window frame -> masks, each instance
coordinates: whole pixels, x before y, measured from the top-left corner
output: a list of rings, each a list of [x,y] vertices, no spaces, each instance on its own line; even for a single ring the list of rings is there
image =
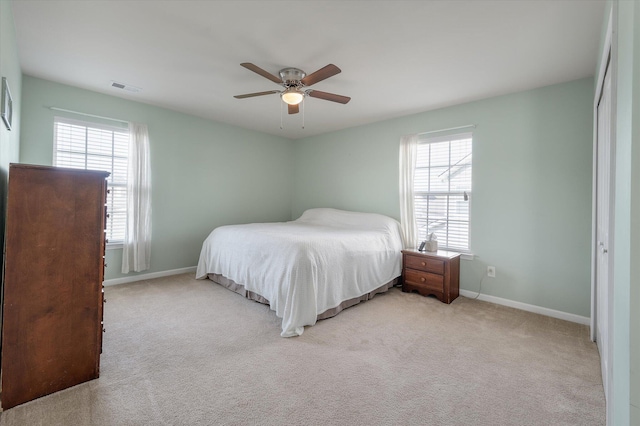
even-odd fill
[[[467,218],[466,222],[467,228],[466,248],[454,247],[445,246],[442,241],[438,241],[439,250],[455,252],[465,255],[473,256],[471,249],[471,242],[472,228],[471,223],[473,176],[473,132],[467,131],[459,132],[448,133],[429,132],[429,135],[420,135],[418,138],[418,153],[421,146],[453,141],[471,139],[471,147],[470,151],[471,159],[470,165],[471,169],[471,176],[469,180],[469,190],[465,190],[445,191],[430,191],[432,190],[420,191],[416,190],[418,180],[416,176],[416,172],[419,168],[417,162],[414,169],[414,215],[416,219],[416,226],[418,223],[418,218],[425,215],[419,214],[417,200],[418,196],[427,196],[430,194],[445,195],[448,197],[454,196],[458,197],[463,196],[466,192],[468,205],[467,212]],[[448,228],[451,220],[451,215],[448,207],[446,219]],[[450,169],[457,164],[451,164],[451,151],[449,152],[448,169]],[[418,226],[418,240],[422,241],[422,234]],[[427,228],[425,238],[428,238],[429,232]],[[426,218],[428,226],[429,215]],[[427,184],[431,183],[427,180]]]
[[[74,168],[67,166],[61,166],[57,164],[58,160],[58,154],[67,151],[58,150],[58,130],[57,123],[83,127],[87,129],[91,129],[112,132],[112,139],[115,132],[130,134],[129,125],[123,126],[111,125],[98,122],[74,119],[62,116],[55,116],[53,122],[53,152],[52,163],[55,167],[68,168]],[[127,170],[128,168],[128,152],[126,157],[113,155],[91,154],[96,156],[111,157],[111,170],[106,170],[111,174],[107,179],[107,200],[105,200],[105,205],[109,214],[113,211],[113,203],[109,201],[110,195],[114,194],[113,188],[124,188],[126,198],[127,182],[115,182],[112,180],[114,165],[114,158],[116,157],[127,160]],[[109,218],[105,218],[105,224],[106,228],[105,231],[108,242],[106,244],[106,249],[118,249],[123,247],[124,241],[124,235],[122,240],[113,240],[109,237],[113,231],[109,229]],[[84,156],[85,165],[84,170],[96,170],[94,169],[87,169],[87,164],[89,156],[87,146],[88,139],[85,133],[84,141],[85,145],[84,152],[78,151],[68,151],[75,154],[79,154]],[[125,218],[124,225],[126,228],[126,217],[128,213],[126,203],[125,204]],[[112,145],[112,154],[114,150]]]

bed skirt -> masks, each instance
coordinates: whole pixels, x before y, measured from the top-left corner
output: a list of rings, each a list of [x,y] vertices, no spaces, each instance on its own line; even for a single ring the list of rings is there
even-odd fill
[[[317,315],[317,321],[335,316],[343,310],[364,301],[370,300],[377,294],[386,292],[392,287],[399,282],[400,277],[396,277],[395,279],[377,288],[370,292],[358,297],[347,300],[343,302],[335,308],[331,308]],[[270,302],[262,296],[254,292],[246,290],[244,286],[233,281],[219,274],[208,274],[207,277],[214,282],[243,296],[248,299],[256,301],[270,306]]]

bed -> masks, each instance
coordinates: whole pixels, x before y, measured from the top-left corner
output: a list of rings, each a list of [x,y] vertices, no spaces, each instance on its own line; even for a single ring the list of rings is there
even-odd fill
[[[249,298],[269,305],[282,320],[282,337],[301,336],[305,326],[315,325],[316,321],[335,315],[345,308],[369,299],[378,293],[388,290],[401,276],[401,257],[402,241],[399,223],[386,216],[370,213],[360,213],[324,208],[306,210],[298,220],[278,223],[259,223],[222,226],[214,229],[203,243],[196,274],[197,279],[210,279]]]

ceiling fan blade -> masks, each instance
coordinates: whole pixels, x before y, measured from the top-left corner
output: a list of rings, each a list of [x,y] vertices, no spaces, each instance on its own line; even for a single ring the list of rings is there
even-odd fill
[[[272,94],[278,93],[280,92],[275,90],[273,91],[269,91],[252,93],[248,94],[238,95],[234,96],[234,98],[241,99],[259,96],[267,95]]]
[[[299,104],[294,105],[290,105],[289,103],[288,108],[288,114],[295,114],[299,113]]]
[[[311,97],[317,98],[334,102],[346,104],[352,99],[350,97],[339,95],[321,91],[315,90],[309,90],[307,94]]]
[[[339,68],[333,64],[330,64],[305,77],[300,81],[306,86],[310,86],[318,82],[328,78],[341,72]]]
[[[282,80],[278,77],[277,77],[261,68],[251,63],[241,63],[240,65],[266,78],[278,84],[282,84]]]

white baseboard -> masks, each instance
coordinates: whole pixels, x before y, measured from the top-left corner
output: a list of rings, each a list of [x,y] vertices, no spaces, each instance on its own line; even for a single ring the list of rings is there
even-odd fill
[[[590,318],[542,307],[493,296],[483,294],[479,294],[478,300],[485,301],[518,309],[568,321],[585,325],[590,325]],[[475,298],[478,293],[466,290],[460,289],[460,295],[469,298]]]
[[[176,269],[156,272],[136,275],[112,279],[106,280],[103,282],[104,286],[109,286],[116,285],[157,278],[186,273],[195,273],[196,269],[196,266],[189,267]]]

